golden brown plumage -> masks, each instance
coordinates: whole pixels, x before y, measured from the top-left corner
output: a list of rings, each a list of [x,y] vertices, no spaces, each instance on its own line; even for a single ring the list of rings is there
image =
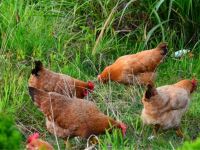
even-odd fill
[[[150,50],[146,50],[135,54],[130,55],[126,55],[119,58],[111,65],[105,68],[102,73],[98,76],[98,80],[103,82],[104,83],[108,82],[110,80],[125,84],[146,84],[150,83],[154,80],[156,75],[155,72],[156,67],[157,67],[165,56],[167,52],[167,44],[165,43],[161,43],[155,48]]]
[[[94,84],[91,82],[86,82],[70,77],[70,76],[58,73],[56,73],[47,69],[43,67],[42,63],[40,61],[36,61],[35,63],[35,67],[32,71],[32,73],[29,79],[29,86],[44,90],[48,92],[55,92],[71,97],[75,96],[76,97],[80,98],[84,98],[88,93],[93,91],[94,89]]]
[[[53,121],[55,122],[55,131],[57,136],[62,138],[79,136],[83,138],[87,138],[91,135],[93,134],[97,135],[105,133],[105,129],[110,130],[113,128],[110,126],[116,127],[121,129],[124,135],[126,131],[126,127],[123,123],[116,121],[100,112],[93,102],[84,100],[83,99],[71,98],[65,96],[54,92],[47,92],[31,87],[29,87],[29,92],[34,102],[40,109],[44,114],[46,118],[46,124],[47,128],[50,133],[54,134]]]
[[[34,135],[29,136],[28,140],[27,141],[26,149],[29,150],[54,150],[54,148],[47,142],[40,139],[39,138],[39,134],[37,133],[32,134]]]
[[[142,100],[144,107],[142,111],[141,117],[143,121],[144,124],[154,125],[158,125],[160,128],[165,129],[173,128],[178,129],[181,121],[182,115],[184,114],[188,107],[190,100],[190,94],[196,89],[197,85],[197,81],[193,79],[194,80],[182,80],[174,84],[170,85],[168,85],[156,88],[152,87],[152,85],[148,85],[148,88]]]

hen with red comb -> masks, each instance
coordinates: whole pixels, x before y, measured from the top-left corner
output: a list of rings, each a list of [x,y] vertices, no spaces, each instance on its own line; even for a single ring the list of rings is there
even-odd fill
[[[40,61],[36,61],[35,63],[35,67],[36,68],[32,69],[31,75],[29,79],[29,86],[33,87],[49,92],[56,92],[66,96],[71,97],[83,98],[89,94],[91,92],[93,92],[94,88],[94,83],[90,82],[92,81],[86,82],[82,81],[78,79],[76,79],[67,75],[59,73],[56,73],[48,69],[44,68],[42,63]]]
[[[95,135],[104,134],[106,130],[110,131],[114,128],[117,128],[121,130],[123,135],[127,134],[126,133],[126,125],[118,121],[117,121],[101,112],[96,106],[93,102],[86,100],[75,98],[70,98],[60,94],[53,92],[48,92],[31,87],[29,87],[29,93],[32,98],[34,102],[40,109],[46,117],[46,122],[47,130],[54,135],[55,131],[57,136],[63,138],[74,137],[78,136],[83,138],[87,138],[94,134]]]

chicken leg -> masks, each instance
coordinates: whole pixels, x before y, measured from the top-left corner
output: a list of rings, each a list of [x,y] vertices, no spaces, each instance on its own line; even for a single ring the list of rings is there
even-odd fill
[[[69,138],[65,140],[64,141],[65,145],[65,149],[67,150],[71,150],[72,148],[71,144],[69,140]]]
[[[184,135],[179,126],[176,130],[176,133],[178,137],[183,138],[184,138]]]
[[[156,136],[158,132],[159,128],[160,130],[160,125],[159,124],[155,124],[153,129],[153,133],[155,137]]]

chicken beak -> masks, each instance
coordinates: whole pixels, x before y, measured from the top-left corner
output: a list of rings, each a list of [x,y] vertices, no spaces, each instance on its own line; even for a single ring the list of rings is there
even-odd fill
[[[125,124],[121,123],[120,122],[120,126],[122,133],[123,137],[125,138],[126,137],[126,133],[127,127]]]
[[[98,75],[97,78],[98,81],[101,81],[102,80],[100,75]]]
[[[98,82],[103,83],[105,83],[104,77],[103,79],[101,75],[98,75],[97,78]]]
[[[123,137],[124,139],[126,136],[126,131],[124,130],[122,131]]]

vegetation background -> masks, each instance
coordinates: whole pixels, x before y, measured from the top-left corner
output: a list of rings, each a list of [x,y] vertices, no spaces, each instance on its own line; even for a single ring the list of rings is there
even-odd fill
[[[24,143],[26,137],[33,132],[37,131],[42,134],[42,138],[53,144],[55,148],[65,149],[63,139],[59,139],[59,146],[55,141],[55,137],[49,134],[45,128],[44,117],[38,110],[31,101],[27,89],[27,82],[34,60],[41,60],[47,68],[55,71],[64,73],[83,80],[91,80],[96,82],[96,76],[103,70],[105,66],[110,64],[118,57],[127,54],[135,53],[145,49],[153,48],[162,41],[168,42],[169,48],[169,53],[163,64],[159,66],[158,71],[157,86],[173,83],[183,78],[191,78],[194,76],[200,80],[200,55],[200,17],[199,12],[200,4],[200,0],[2,0],[0,3],[0,93],[0,112],[8,113],[14,118],[17,126],[24,136]],[[145,88],[136,86],[127,87],[116,83],[110,83],[106,85],[97,84],[94,93],[87,98],[95,102],[101,110],[107,114],[128,124],[129,126],[126,138],[122,139],[117,132],[110,134],[99,136],[100,142],[98,149],[175,149],[181,145],[186,140],[190,141],[196,139],[199,135],[200,128],[199,89],[193,95],[189,109],[182,119],[182,129],[186,137],[184,140],[177,137],[173,130],[159,133],[158,137],[150,141],[148,139],[152,132],[152,127],[143,127],[140,119],[140,115],[142,108],[141,100],[142,94]],[[181,59],[175,59],[172,54],[179,49],[190,49],[194,55],[192,58],[187,55]],[[71,139],[73,149],[82,149],[86,147],[86,140],[77,139]]]

